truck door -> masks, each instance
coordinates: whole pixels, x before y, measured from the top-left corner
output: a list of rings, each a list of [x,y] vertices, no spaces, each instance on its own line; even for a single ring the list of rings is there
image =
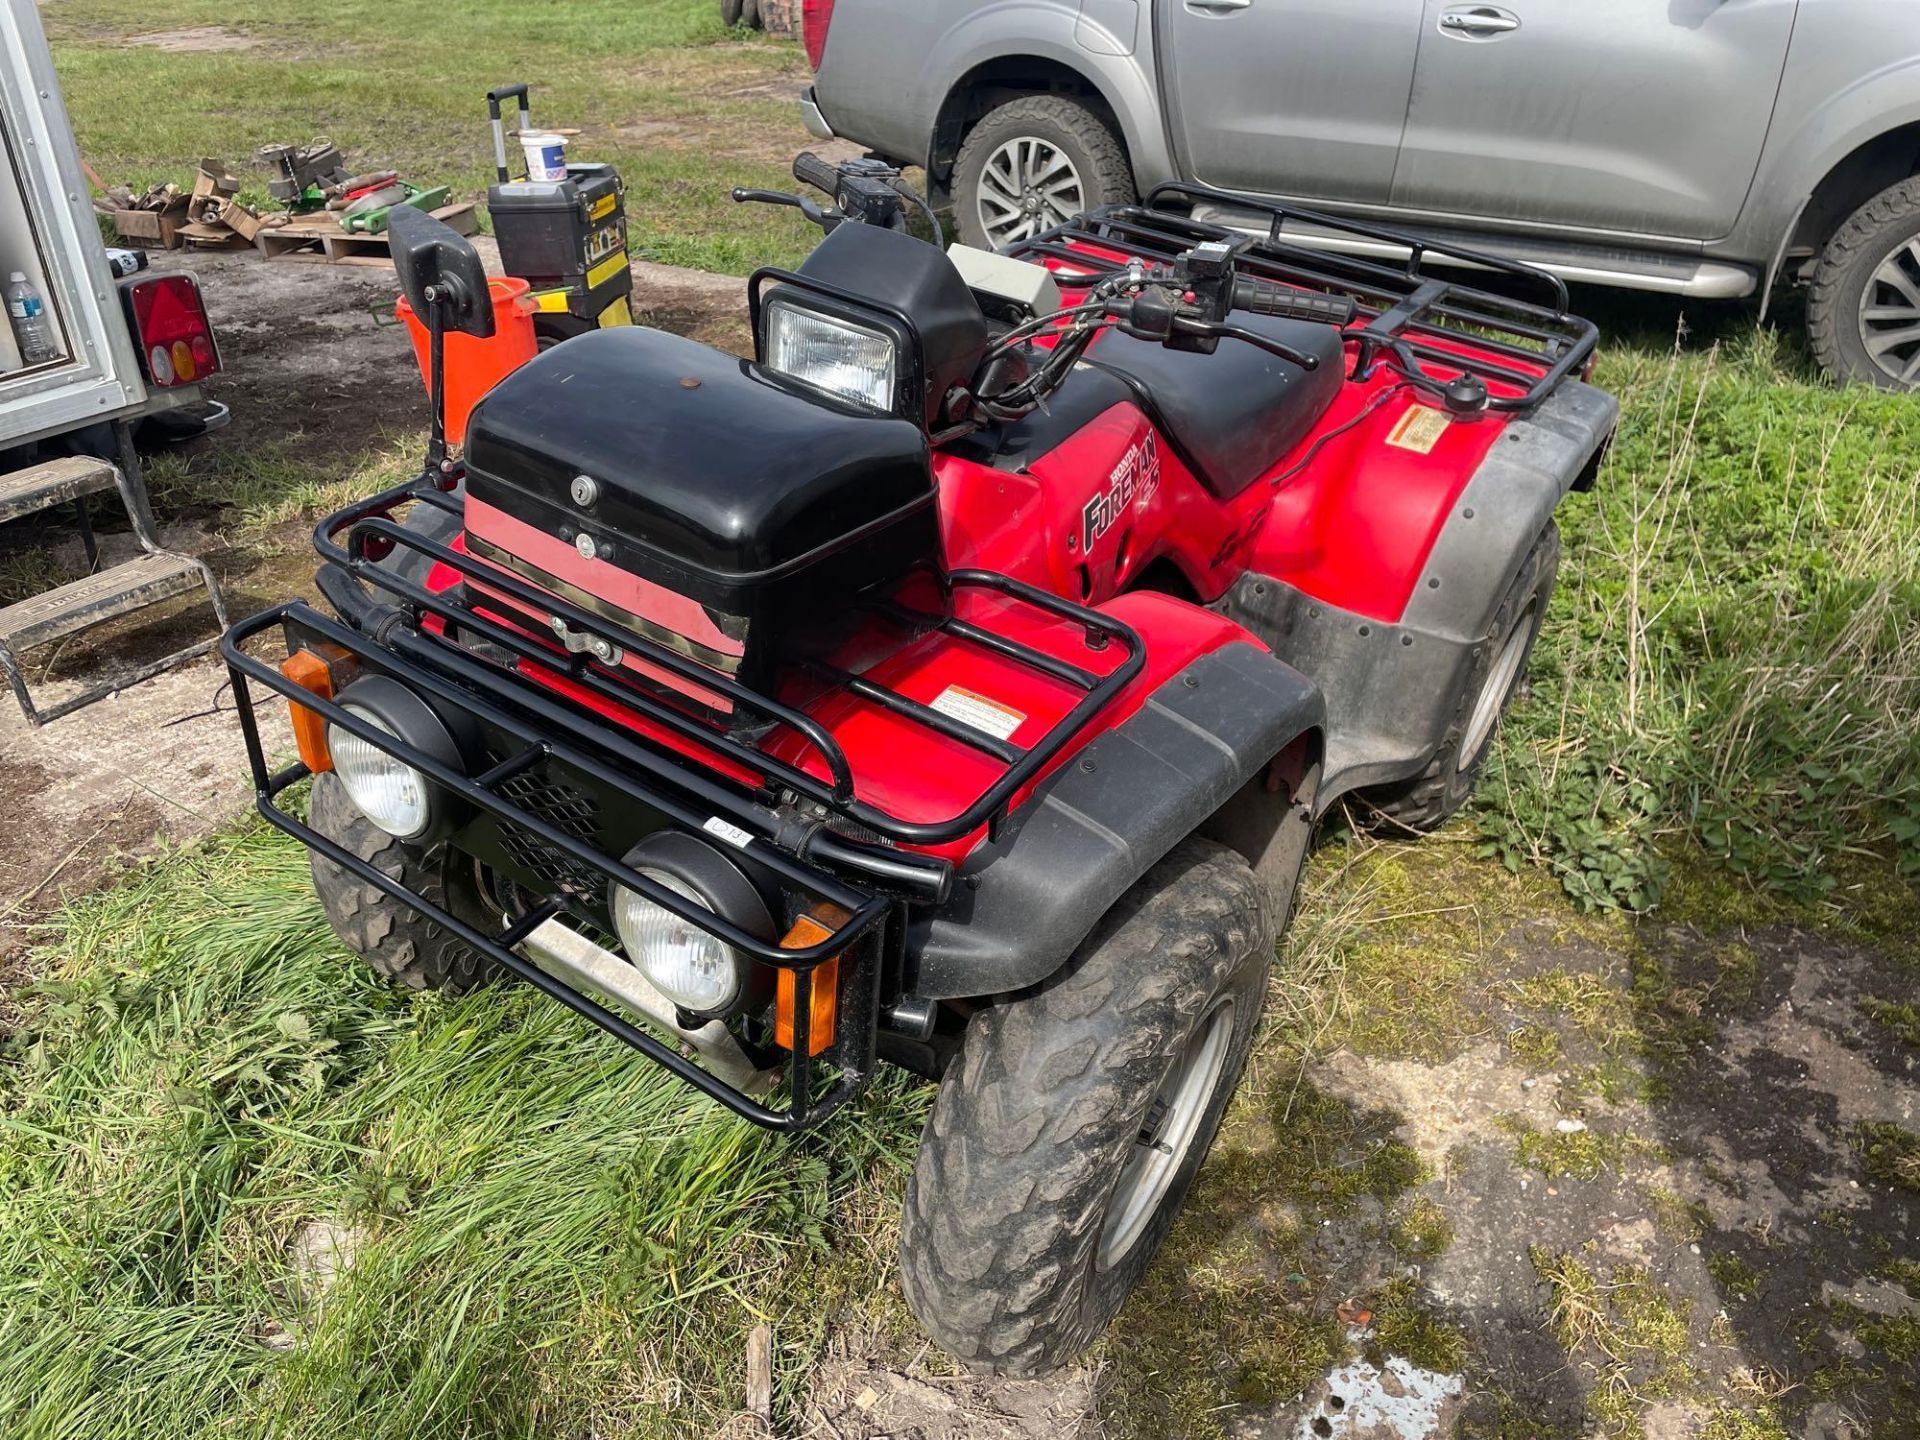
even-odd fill
[[[1183,175],[1223,188],[1322,200],[1383,203],[1388,199],[1419,43],[1422,0],[1160,0],[1157,42],[1172,135]]]
[[[1800,0],[1427,0],[1414,85],[1391,198],[1397,209],[1700,241],[1727,235],[1738,216],[1758,167]]]

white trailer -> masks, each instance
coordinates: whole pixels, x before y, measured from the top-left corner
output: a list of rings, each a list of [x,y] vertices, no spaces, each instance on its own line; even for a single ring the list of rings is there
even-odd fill
[[[141,665],[47,706],[35,705],[20,662],[22,653],[179,594],[203,587],[223,630],[226,617],[213,575],[200,560],[166,551],[159,543],[132,439],[132,425],[152,415],[204,404],[201,382],[219,369],[218,347],[192,276],[140,273],[117,279],[110,267],[35,0],[0,0],[0,285],[14,272],[22,273],[41,299],[56,335],[55,357],[25,364],[10,323],[0,317],[0,526],[26,530],[32,544],[55,512],[68,508],[77,521],[91,574],[0,609],[0,667],[30,723],[39,725],[210,648],[213,639]],[[87,510],[91,495],[111,491],[125,508],[143,553],[134,560],[100,570]]]

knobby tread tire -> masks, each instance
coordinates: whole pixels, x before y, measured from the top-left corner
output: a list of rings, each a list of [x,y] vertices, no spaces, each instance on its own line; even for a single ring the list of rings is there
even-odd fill
[[[929,1117],[907,1194],[902,1226],[902,1283],[908,1302],[933,1339],[972,1369],[1016,1376],[1045,1372],[1077,1355],[1117,1311],[1169,1229],[1239,1079],[1265,991],[1274,945],[1272,906],[1245,861],[1221,845],[1195,838],[1182,843],[1121,899],[1057,978],[1035,993],[976,1012]],[[1157,1091],[1218,996],[1234,995],[1233,1032],[1223,1070],[1184,1163],[1134,1248],[1103,1271],[1096,1262],[1109,1199]]]
[[[1858,332],[1859,301],[1872,272],[1903,236],[1920,235],[1920,176],[1890,187],[1855,211],[1834,235],[1821,254],[1808,295],[1807,322],[1811,351],[1822,370],[1836,381],[1855,381],[1889,389],[1902,388],[1873,362]]]
[[[1549,520],[1529,551],[1483,633],[1488,637],[1477,649],[1439,747],[1426,767],[1412,779],[1364,789],[1355,794],[1362,821],[1377,834],[1427,832],[1441,827],[1466,803],[1498,733],[1499,719],[1473,763],[1463,768],[1456,763],[1476,700],[1515,621],[1523,615],[1528,602],[1537,598],[1537,606],[1523,657],[1500,707],[1501,719],[1523,683],[1557,574],[1562,545],[1556,523]]]
[[[969,130],[956,156],[954,172],[955,214],[962,242],[970,246],[991,250],[996,246],[978,222],[974,191],[987,158],[1004,142],[1021,135],[1035,135],[1068,150],[1081,176],[1086,209],[1127,202],[1137,198],[1131,167],[1123,142],[1106,121],[1084,103],[1066,96],[1027,96],[996,107]]]
[[[316,851],[309,857],[316,890],[335,934],[376,971],[408,989],[462,993],[490,977],[491,962],[449,932]],[[498,920],[486,904],[470,862],[447,847],[427,851],[389,837],[359,811],[336,776],[324,773],[314,781],[309,822],[323,835],[461,919],[484,929],[494,928]]]

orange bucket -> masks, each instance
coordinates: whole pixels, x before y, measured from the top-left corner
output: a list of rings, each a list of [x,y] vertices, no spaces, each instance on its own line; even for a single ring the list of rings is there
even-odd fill
[[[500,380],[536,355],[538,348],[532,321],[537,308],[527,280],[519,278],[489,278],[489,288],[495,323],[495,335],[485,340],[450,331],[444,338],[445,404],[445,431],[449,445],[462,445],[470,411]],[[430,338],[426,328],[403,296],[397,302],[395,315],[407,325],[424,381],[430,387]]]

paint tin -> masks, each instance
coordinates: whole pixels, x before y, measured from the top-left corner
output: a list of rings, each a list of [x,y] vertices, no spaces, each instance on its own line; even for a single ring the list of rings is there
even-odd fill
[[[555,182],[567,179],[565,155],[567,141],[565,137],[548,132],[522,132],[519,137],[525,156],[529,181]]]

